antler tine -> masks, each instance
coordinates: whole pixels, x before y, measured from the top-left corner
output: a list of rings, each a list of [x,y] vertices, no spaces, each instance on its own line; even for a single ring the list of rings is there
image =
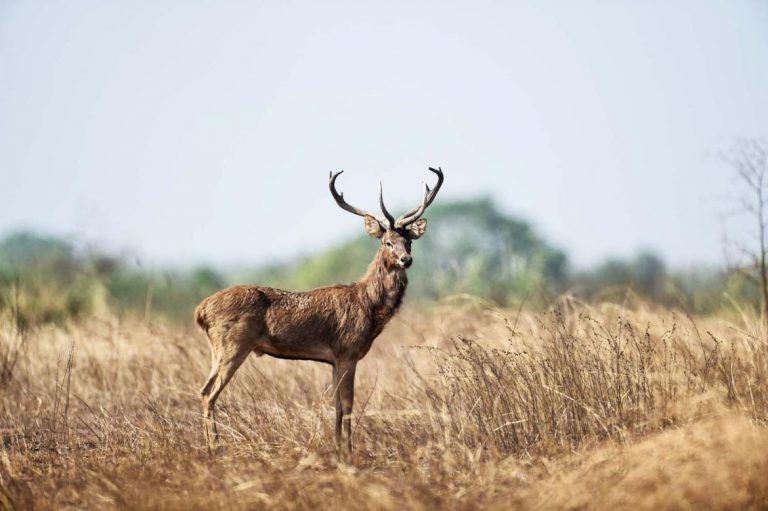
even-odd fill
[[[395,228],[401,228],[406,226],[416,221],[424,212],[427,207],[428,203],[428,199],[430,194],[430,190],[428,186],[424,183],[424,193],[421,204],[415,211],[412,216],[408,217],[404,216],[397,220],[395,224]]]
[[[349,204],[344,200],[343,193],[338,192],[335,187],[335,182],[339,175],[341,175],[344,171],[342,170],[335,173],[331,172],[329,174],[329,187],[332,195],[337,204],[344,210],[359,216],[370,216],[377,219],[382,225],[385,220],[364,210],[355,207]]]
[[[383,196],[383,186],[380,180],[380,192],[379,201],[381,210],[389,224],[390,227],[394,227],[396,224],[394,217],[389,213],[385,206]]]
[[[396,225],[400,227],[408,225],[418,219],[423,213],[426,208],[430,206],[441,187],[444,180],[444,176],[441,167],[436,168],[428,167],[430,171],[434,173],[438,176],[438,180],[433,190],[429,188],[426,184],[425,186],[428,196],[424,202],[419,206],[408,211],[397,220]]]

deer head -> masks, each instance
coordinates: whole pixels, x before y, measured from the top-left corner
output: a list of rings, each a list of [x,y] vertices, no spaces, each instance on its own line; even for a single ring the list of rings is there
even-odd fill
[[[370,236],[381,241],[380,249],[384,256],[385,264],[389,267],[406,269],[412,264],[411,247],[412,240],[419,239],[426,231],[427,221],[422,216],[427,208],[433,201],[442,184],[444,178],[441,168],[435,169],[429,166],[429,170],[437,175],[438,180],[433,190],[425,184],[423,197],[420,205],[408,211],[396,219],[389,213],[385,206],[383,196],[383,187],[380,182],[380,189],[379,202],[383,217],[377,216],[348,204],[344,199],[343,194],[337,191],[335,187],[335,181],[344,170],[330,174],[329,187],[332,195],[339,206],[344,210],[364,218],[365,229]]]

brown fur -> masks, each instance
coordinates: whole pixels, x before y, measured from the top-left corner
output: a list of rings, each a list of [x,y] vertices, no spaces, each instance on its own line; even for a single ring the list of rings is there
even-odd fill
[[[294,292],[250,285],[234,286],[218,292],[203,300],[195,311],[196,323],[207,333],[212,353],[212,368],[210,376],[201,390],[206,437],[210,445],[216,438],[214,408],[217,398],[234,373],[251,352],[281,358],[319,361],[332,365],[337,412],[336,423],[336,440],[341,443],[342,421],[347,435],[347,447],[351,452],[351,427],[349,417],[352,409],[356,363],[366,355],[375,339],[400,307],[407,285],[406,269],[411,263],[410,242],[425,233],[426,221],[422,219],[407,229],[383,229],[375,219],[367,217],[365,224],[370,236],[381,239],[381,245],[366,274],[358,281],[348,285],[335,285],[304,292]]]

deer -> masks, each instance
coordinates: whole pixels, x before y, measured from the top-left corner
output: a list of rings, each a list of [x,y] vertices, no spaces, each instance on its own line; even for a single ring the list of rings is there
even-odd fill
[[[251,353],[282,359],[314,361],[332,365],[333,394],[335,401],[335,447],[350,459],[352,455],[352,418],[356,365],[369,351],[374,341],[400,308],[408,283],[406,271],[412,264],[411,244],[425,234],[427,222],[422,216],[434,200],[444,181],[442,168],[428,168],[438,177],[433,189],[425,184],[421,204],[395,219],[385,207],[381,182],[379,189],[379,205],[383,216],[378,216],[348,204],[336,188],[336,181],[344,170],[329,174],[329,186],[332,197],[341,209],[363,218],[365,230],[371,237],[380,241],[378,250],[364,275],[358,281],[348,284],[338,284],[306,291],[290,291],[254,285],[238,285],[219,291],[203,300],[195,310],[195,321],[206,335],[210,346],[212,367],[206,382],[200,390],[205,439],[210,450],[217,444],[219,437],[215,415],[215,406],[218,398],[237,370]]]

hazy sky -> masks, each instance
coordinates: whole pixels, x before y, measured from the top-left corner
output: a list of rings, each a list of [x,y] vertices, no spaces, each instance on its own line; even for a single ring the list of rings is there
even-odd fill
[[[151,264],[259,262],[307,252],[362,231],[362,220],[338,209],[327,191],[328,171],[344,168],[339,187],[351,203],[374,210],[379,178],[392,208],[416,205],[428,165],[442,165],[447,178],[439,200],[490,193],[506,211],[526,217],[579,266],[648,246],[678,265],[721,261],[722,214],[732,181],[729,170],[705,153],[731,136],[768,136],[768,1],[745,1],[379,2],[321,2],[69,1],[1,0],[0,5],[0,235],[23,226],[71,236],[115,250],[132,249]]]

